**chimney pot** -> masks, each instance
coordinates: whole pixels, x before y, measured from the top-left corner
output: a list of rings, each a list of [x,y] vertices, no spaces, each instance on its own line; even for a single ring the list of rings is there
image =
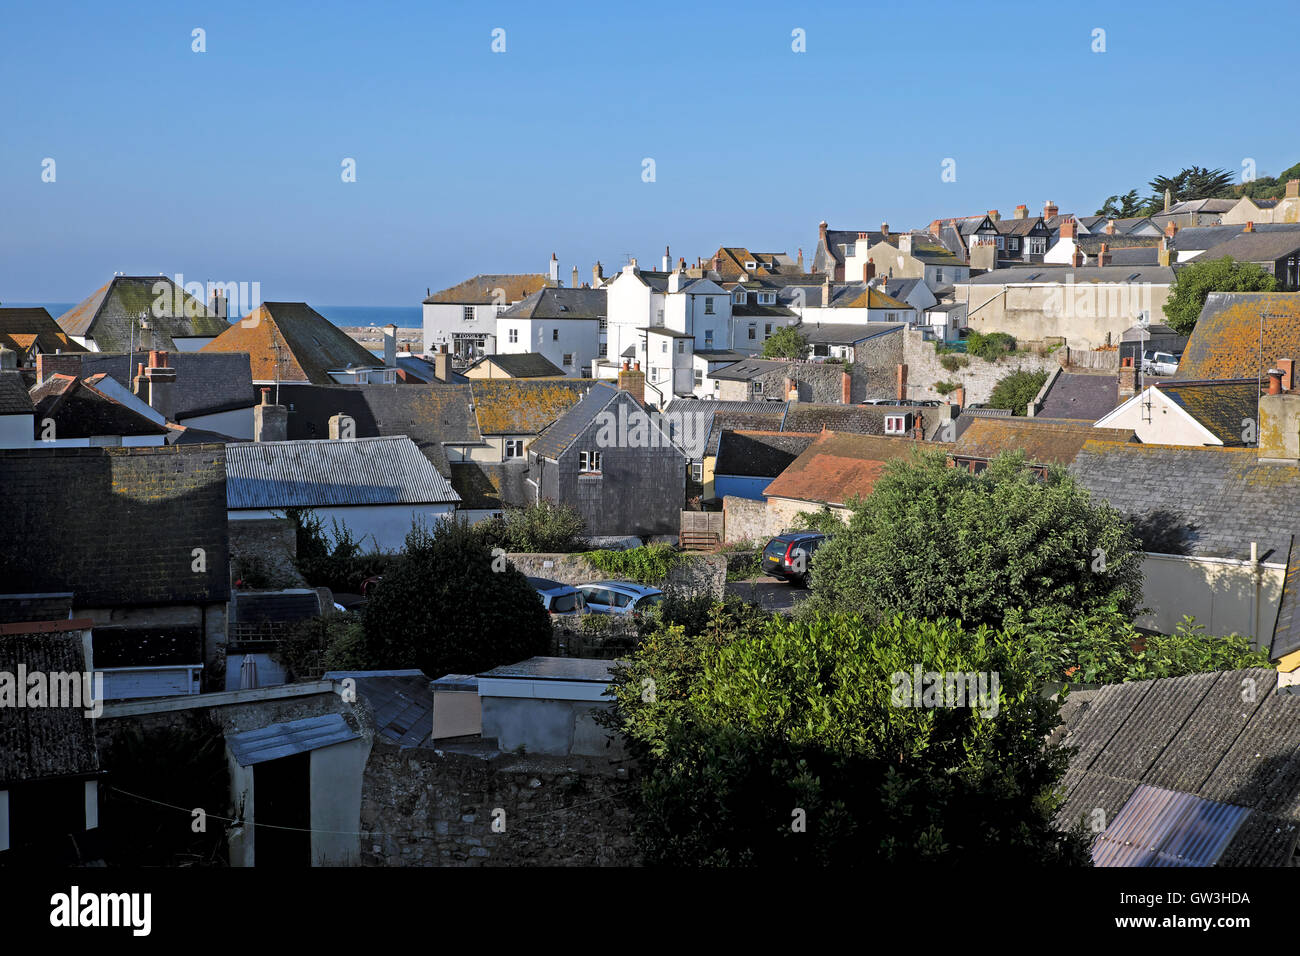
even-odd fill
[[[1279,395],[1283,393],[1282,382],[1282,371],[1275,368],[1268,370],[1269,381],[1268,390],[1268,395]]]
[[[1248,221],[1245,225],[1243,231],[1247,233],[1253,233],[1255,229],[1253,221]]]
[[[1293,386],[1294,360],[1287,358],[1276,360],[1276,365],[1282,374],[1281,385],[1284,392],[1292,392]]]

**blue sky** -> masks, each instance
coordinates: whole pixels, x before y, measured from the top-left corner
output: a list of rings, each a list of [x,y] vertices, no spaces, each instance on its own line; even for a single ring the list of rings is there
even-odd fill
[[[262,298],[336,305],[406,305],[474,273],[542,271],[555,251],[566,283],[575,263],[585,281],[596,258],[611,272],[631,254],[656,264],[666,244],[692,262],[723,244],[812,255],[821,218],[838,228],[923,226],[933,218],[1056,201],[1063,211],[1091,214],[1105,198],[1192,163],[1239,172],[1246,157],[1272,175],[1300,160],[1295,126],[1274,109],[1297,80],[1297,63],[1260,43],[1268,20],[1210,3],[848,4],[749,3],[699,9],[668,4],[229,3],[41,4],[6,1],[0,63],[0,301],[79,301],[117,272],[261,283]],[[341,162],[356,159],[357,182],[341,182]],[[491,52],[493,29],[505,29],[506,53]],[[206,30],[206,53],[191,51],[193,29]],[[42,160],[55,159],[56,182],[41,182]],[[1092,53],[1094,28],[1106,30],[1106,53]],[[941,181],[943,159],[956,160],[956,182]],[[642,160],[655,159],[656,182],[642,182]],[[806,32],[806,53],[790,49],[795,28]]]

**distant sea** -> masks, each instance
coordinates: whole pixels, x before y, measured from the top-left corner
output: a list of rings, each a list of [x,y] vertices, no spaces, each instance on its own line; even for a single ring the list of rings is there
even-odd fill
[[[363,327],[373,325],[381,328],[389,324],[395,324],[400,328],[418,328],[422,326],[422,306],[416,305],[396,307],[341,306],[312,306],[323,316],[338,327]],[[6,301],[0,304],[6,307],[43,307],[56,319],[74,307],[79,303],[19,303]]]

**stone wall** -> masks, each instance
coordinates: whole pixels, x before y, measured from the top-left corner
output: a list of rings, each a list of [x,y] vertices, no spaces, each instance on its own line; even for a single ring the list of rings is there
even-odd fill
[[[400,751],[389,743],[375,742],[363,780],[361,820],[363,866],[627,866],[641,863],[632,837],[631,806],[638,793],[633,773],[609,761],[510,754],[468,747],[464,751],[413,749]]]
[[[723,500],[723,509],[725,518],[724,529],[724,543],[731,544],[749,542],[765,543],[767,539],[767,511],[766,502],[726,495]]]
[[[1060,367],[1061,361],[1068,353],[1063,347],[1045,357],[1032,352],[1015,352],[991,363],[977,356],[950,354],[967,360],[969,364],[951,372],[940,363],[943,356],[936,354],[934,343],[925,339],[920,331],[906,330],[904,358],[908,368],[908,398],[946,400],[932,386],[939,382],[956,382],[965,389],[965,405],[988,402],[996,383],[1015,371],[1050,372]]]
[[[257,574],[265,575],[269,583],[264,586],[276,588],[306,587],[306,583],[295,566],[297,552],[296,531],[292,522],[285,518],[233,521],[229,523],[230,556],[232,579],[250,578]]]
[[[708,593],[719,599],[725,594],[726,560],[721,554],[682,554],[664,582],[654,582],[657,587],[671,586],[689,594]],[[592,565],[580,554],[510,554],[507,559],[525,575],[541,577],[572,585],[608,579],[609,575]]]

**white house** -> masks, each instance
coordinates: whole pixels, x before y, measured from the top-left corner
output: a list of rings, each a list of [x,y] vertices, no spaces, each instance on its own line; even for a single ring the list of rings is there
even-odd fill
[[[442,291],[430,294],[423,302],[423,346],[425,354],[432,354],[445,344],[451,354],[466,362],[500,351],[497,341],[497,317],[511,306],[544,287],[559,286],[559,262],[553,254],[548,274],[480,274]]]
[[[603,289],[569,289],[548,287],[538,290],[504,311],[497,318],[497,347],[500,354],[536,353],[543,356],[570,377],[582,377],[594,361],[605,358],[602,338],[607,317],[606,306],[607,292]]]
[[[253,520],[277,517],[287,508],[309,508],[330,529],[334,521],[346,526],[364,549],[387,552],[400,550],[414,522],[431,525],[453,513],[461,498],[413,441],[404,436],[345,439],[231,443],[226,445],[227,505],[229,521]]]
[[[1144,444],[1193,446],[1241,446],[1254,444],[1258,437],[1259,383],[1253,379],[1212,381],[1167,381],[1151,384],[1094,423],[1098,427],[1132,429]]]

